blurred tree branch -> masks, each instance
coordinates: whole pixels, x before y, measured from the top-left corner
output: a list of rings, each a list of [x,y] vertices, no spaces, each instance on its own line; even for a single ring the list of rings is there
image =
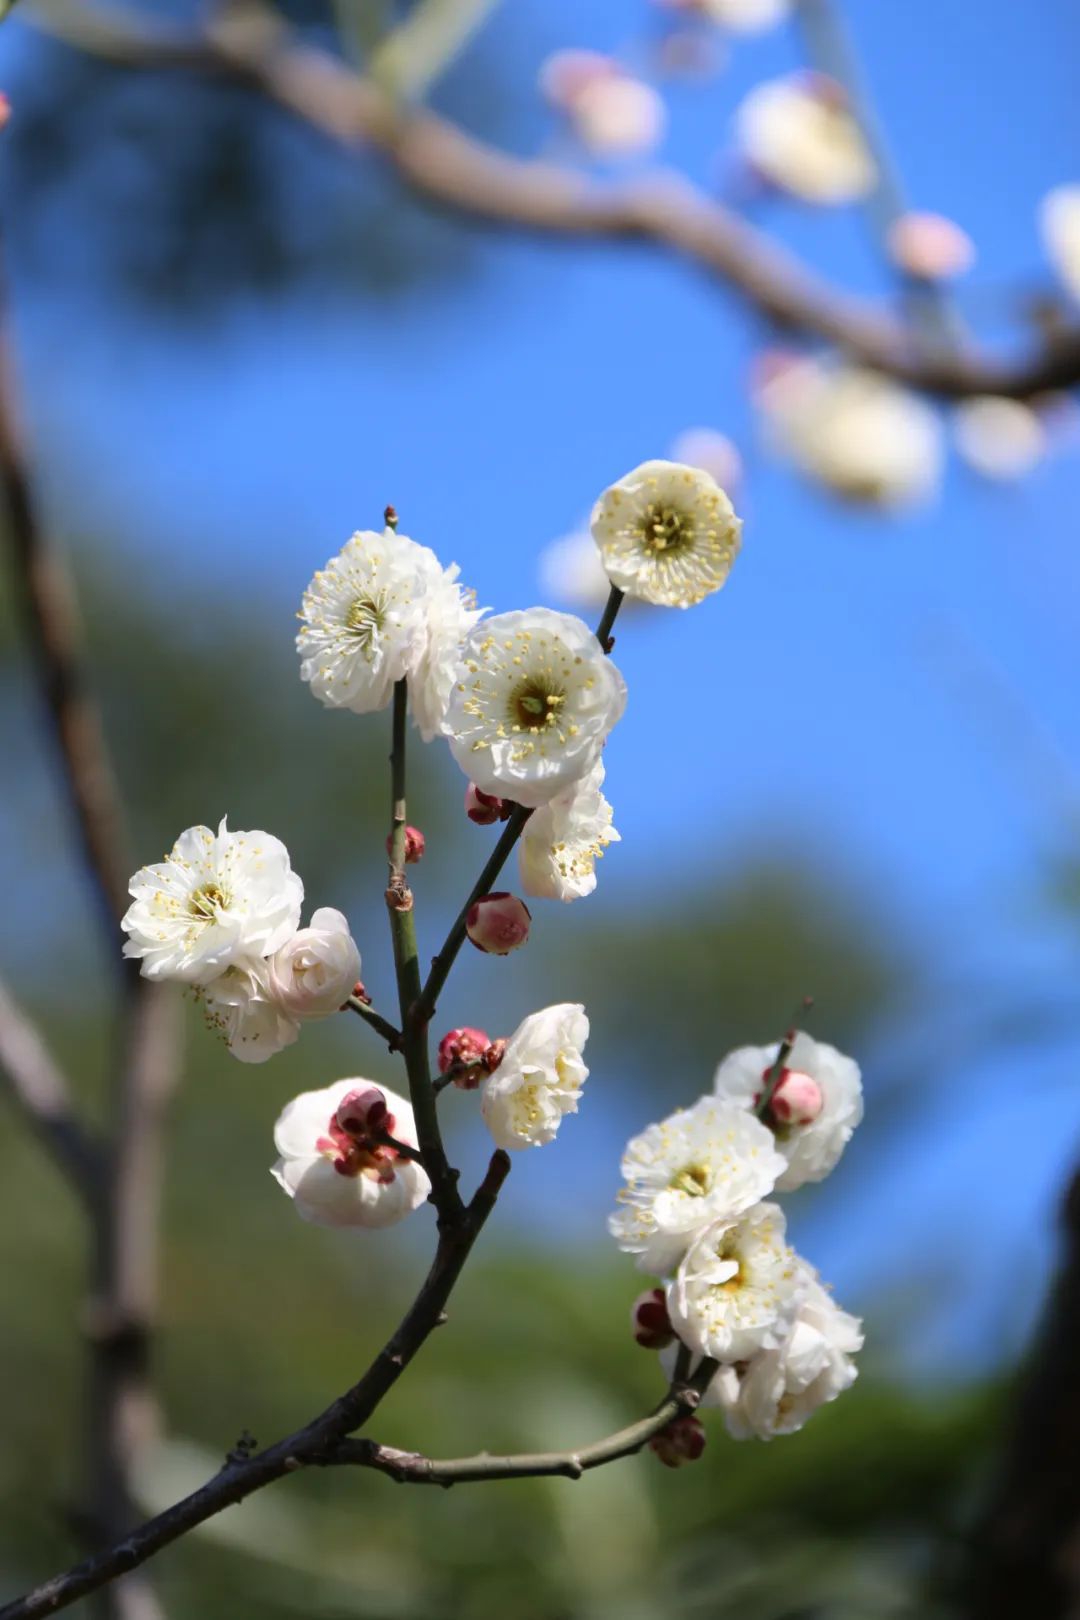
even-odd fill
[[[784,247],[675,173],[662,171],[623,185],[601,185],[570,168],[502,153],[430,111],[403,109],[370,78],[358,74],[337,56],[308,42],[257,0],[246,0],[200,33],[180,32],[118,5],[70,5],[67,0],[40,0],[28,14],[37,24],[73,47],[131,69],[182,69],[232,77],[265,95],[335,143],[351,151],[378,150],[414,189],[436,202],[491,222],[558,234],[605,239],[638,238],[679,254],[706,269],[774,323],[838,347],[853,358],[919,390],[945,399],[988,394],[1022,398],[1080,383],[1080,330],[1070,330],[1039,350],[1011,363],[971,351],[929,355],[909,327],[881,309],[829,286]]]
[[[68,1082],[47,1048],[41,1034],[0,981],[0,1082],[6,1083],[8,1092],[87,1205],[94,1208],[100,1196],[105,1160],[101,1148],[85,1128],[73,1108]]]

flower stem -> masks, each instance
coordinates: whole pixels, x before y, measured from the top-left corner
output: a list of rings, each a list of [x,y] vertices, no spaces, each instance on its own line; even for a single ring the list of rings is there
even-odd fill
[[[611,632],[625,593],[616,586],[612,584],[607,602],[596,631],[596,636],[605,654],[610,654],[614,644]]]
[[[461,1222],[464,1209],[457,1187],[458,1172],[450,1166],[441,1137],[432,1082],[427,1035],[427,1019],[421,1008],[421,982],[412,897],[405,875],[406,819],[406,764],[407,684],[404,678],[395,684],[393,697],[391,769],[392,818],[389,871],[386,898],[390,920],[401,1023],[401,1048],[405,1061],[422,1162],[432,1184],[431,1198],[443,1223],[453,1227]]]
[[[343,1005],[355,1012],[371,1026],[387,1043],[391,1051],[400,1050],[402,1039],[401,1032],[372,1006],[355,996],[350,996]]]

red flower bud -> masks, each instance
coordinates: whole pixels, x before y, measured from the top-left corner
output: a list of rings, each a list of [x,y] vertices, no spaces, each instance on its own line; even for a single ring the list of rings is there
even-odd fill
[[[405,833],[404,860],[406,864],[415,864],[423,857],[425,850],[425,838],[423,833],[418,829],[412,826],[406,826]],[[392,858],[393,834],[387,836],[386,845],[387,855]]]
[[[524,945],[528,938],[531,922],[531,914],[523,902],[511,893],[501,891],[486,895],[475,902],[468,912],[466,923],[468,937],[477,948],[489,953],[504,956]]]
[[[702,1456],[706,1442],[705,1428],[695,1415],[686,1415],[675,1420],[649,1441],[650,1448],[663,1464],[675,1468],[697,1460]]]
[[[368,1138],[373,1131],[392,1130],[393,1116],[389,1114],[384,1093],[374,1085],[348,1093],[338,1106],[334,1118],[334,1124],[347,1136],[356,1141]]]
[[[468,785],[465,796],[465,809],[469,819],[478,824],[489,825],[501,820],[505,820],[510,814],[510,808],[505,801],[498,797],[485,793],[473,784]]]
[[[480,1065],[490,1044],[488,1035],[482,1030],[474,1027],[464,1026],[453,1029],[443,1036],[439,1043],[437,1057],[439,1073],[445,1074],[455,1065],[469,1066]]]
[[[500,1064],[508,1044],[505,1038],[500,1038],[490,1044],[483,1056],[483,1066],[487,1074],[493,1074]]]
[[[823,1094],[819,1085],[809,1074],[798,1070],[783,1069],[770,1099],[768,1111],[773,1120],[782,1125],[808,1125],[818,1118],[823,1106]]]
[[[635,1301],[631,1313],[632,1330],[636,1342],[644,1348],[659,1351],[671,1344],[675,1336],[667,1309],[665,1293],[661,1287],[643,1292]]]

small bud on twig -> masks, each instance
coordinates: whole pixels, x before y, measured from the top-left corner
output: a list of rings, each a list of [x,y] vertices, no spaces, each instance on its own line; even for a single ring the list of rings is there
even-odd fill
[[[524,945],[528,939],[532,916],[523,901],[508,892],[500,891],[481,897],[469,910],[466,921],[467,936],[478,949],[492,954],[506,955]]]

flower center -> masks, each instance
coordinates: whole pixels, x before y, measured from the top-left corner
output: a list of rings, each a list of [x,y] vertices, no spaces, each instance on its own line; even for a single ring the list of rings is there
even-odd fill
[[[336,1172],[345,1177],[355,1177],[364,1174],[373,1180],[383,1183],[395,1180],[395,1161],[399,1158],[396,1150],[387,1144],[377,1143],[364,1136],[359,1126],[351,1133],[339,1123],[335,1112],[327,1127],[327,1134],[318,1138],[315,1145],[318,1152],[330,1160]],[[386,1115],[384,1123],[388,1132],[392,1135],[395,1122],[393,1115]]]
[[[514,689],[509,699],[509,717],[515,729],[538,733],[557,722],[560,707],[565,703],[565,693],[538,675],[528,677]]]
[[[670,1187],[691,1197],[704,1197],[709,1188],[711,1178],[707,1167],[699,1165],[686,1166],[671,1179]]]
[[[368,645],[385,626],[387,605],[385,594],[380,592],[376,597],[360,596],[353,600],[345,615],[345,625],[347,630],[364,645]]]
[[[201,921],[213,921],[220,911],[226,909],[229,903],[229,897],[219,884],[211,881],[195,889],[189,898],[188,909],[191,915]]]
[[[646,550],[655,553],[668,553],[689,547],[694,540],[694,522],[690,515],[674,507],[650,501],[640,521],[639,531],[642,542]]]

